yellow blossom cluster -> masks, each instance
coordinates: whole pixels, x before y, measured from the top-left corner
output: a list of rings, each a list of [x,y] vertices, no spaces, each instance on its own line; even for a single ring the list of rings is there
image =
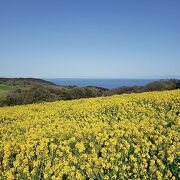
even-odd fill
[[[149,179],[164,179],[179,179],[180,169],[180,90],[173,90],[171,91],[140,93],[142,94],[117,95],[109,97],[104,97],[46,103],[0,108],[0,179],[8,180],[19,179],[30,179],[34,180],[43,179],[47,180],[64,179],[72,180],[97,179]]]

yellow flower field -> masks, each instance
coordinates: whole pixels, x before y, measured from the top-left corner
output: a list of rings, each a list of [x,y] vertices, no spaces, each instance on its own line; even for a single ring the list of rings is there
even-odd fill
[[[121,95],[88,99],[84,99],[69,101],[65,101],[10,107],[4,107],[0,108],[0,179],[31,179],[35,180],[42,179],[67,179],[71,180],[78,179],[161,179],[179,179],[180,169],[180,90],[172,90],[174,91],[152,92],[139,94]]]

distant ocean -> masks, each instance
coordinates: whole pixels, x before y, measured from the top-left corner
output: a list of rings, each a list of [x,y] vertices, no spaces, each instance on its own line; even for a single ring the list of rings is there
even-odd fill
[[[72,85],[79,86],[96,86],[110,89],[118,87],[127,86],[133,86],[137,85],[138,86],[142,86],[150,82],[157,80],[158,79],[94,79],[76,78],[58,78],[54,79],[45,79],[52,82],[58,85],[62,85],[69,86],[69,85],[74,86]]]

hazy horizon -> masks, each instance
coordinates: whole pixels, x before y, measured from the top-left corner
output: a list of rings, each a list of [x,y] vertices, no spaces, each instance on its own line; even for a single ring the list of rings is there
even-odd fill
[[[44,77],[28,76],[0,76],[0,78],[30,78],[45,79],[49,80],[52,79],[123,79],[121,80],[129,79],[133,79],[131,80],[136,79],[179,79],[180,77],[180,75],[175,75],[177,76],[152,76],[136,77]]]

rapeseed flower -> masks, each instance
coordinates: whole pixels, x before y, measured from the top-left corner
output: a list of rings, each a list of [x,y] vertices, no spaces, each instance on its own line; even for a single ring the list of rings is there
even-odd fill
[[[180,90],[172,90],[174,91],[150,92],[138,94],[131,94],[117,95],[109,97],[104,97],[67,101],[59,101],[55,102],[9,107],[0,107],[0,179],[80,179],[135,179],[178,179],[180,147],[180,135],[179,131],[180,127]]]

